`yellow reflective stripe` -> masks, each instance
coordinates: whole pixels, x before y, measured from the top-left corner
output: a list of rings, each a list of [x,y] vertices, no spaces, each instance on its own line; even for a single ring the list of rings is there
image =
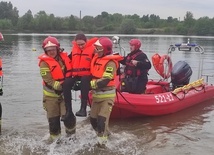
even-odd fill
[[[53,87],[55,90],[58,90],[60,83],[59,81],[55,81]]]
[[[106,71],[109,72],[113,72],[113,67],[106,67]]]
[[[47,67],[43,67],[41,68],[40,69],[40,70],[49,71],[51,70]]]
[[[103,77],[110,79],[114,78],[113,77],[113,72],[114,68],[112,67],[106,67],[106,69],[104,73],[103,72]]]
[[[101,136],[103,137],[98,136],[98,143],[102,145],[102,144],[106,144],[108,140],[108,136]]]
[[[60,138],[61,136],[61,134],[56,135],[50,134],[50,138],[49,136],[50,140],[54,141]]]
[[[108,140],[108,136],[103,136],[98,138],[100,138],[100,139],[104,141]]]
[[[115,92],[114,94],[92,94],[93,97],[98,98],[108,98],[115,97],[116,96]]]
[[[74,127],[69,129],[70,128],[65,127],[66,129],[66,133],[69,133],[67,134],[75,132],[76,128],[76,124]]]
[[[51,97],[59,97],[61,96],[54,93],[49,92],[45,90],[43,90],[44,95]]]
[[[47,73],[42,71],[40,73],[41,76],[45,76]]]
[[[50,69],[48,68],[40,68],[40,72],[41,76],[43,76],[47,75],[47,72],[50,72]]]
[[[103,75],[104,78],[112,79],[113,77],[112,73],[104,72]]]
[[[91,82],[90,80],[91,87],[92,89],[96,89],[96,80],[92,80]]]

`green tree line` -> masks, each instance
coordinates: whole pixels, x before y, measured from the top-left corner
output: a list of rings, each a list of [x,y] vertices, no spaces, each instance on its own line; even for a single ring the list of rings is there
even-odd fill
[[[214,18],[210,19],[209,17],[202,17],[196,20],[194,17],[192,12],[187,11],[182,21],[179,20],[170,16],[166,19],[162,19],[157,15],[153,14],[149,15],[150,14],[140,16],[136,14],[132,15],[123,15],[119,13],[110,14],[104,11],[99,15],[95,16],[95,17],[87,15],[82,18],[72,15],[65,17],[57,17],[53,14],[48,14],[44,11],[40,11],[34,15],[32,13],[29,9],[23,16],[19,17],[19,12],[17,8],[13,6],[11,2],[0,1],[0,30],[7,30],[19,32],[55,32],[66,33],[73,32],[82,31],[86,33],[107,33],[114,34],[112,33],[127,34],[165,34],[188,35],[198,35],[207,36],[205,35],[214,36]]]

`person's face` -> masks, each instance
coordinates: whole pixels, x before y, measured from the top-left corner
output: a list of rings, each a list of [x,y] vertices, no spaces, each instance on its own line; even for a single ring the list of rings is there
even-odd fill
[[[96,46],[95,44],[95,53],[98,53],[98,56],[102,56],[103,54],[103,47],[101,46]]]
[[[48,56],[54,58],[57,56],[57,47],[52,46],[54,47],[49,47],[45,48],[45,51]]]
[[[131,52],[135,51],[135,45],[131,45],[130,43],[130,50]]]
[[[76,40],[76,43],[80,49],[84,49],[84,48],[86,44],[87,43],[83,40]]]

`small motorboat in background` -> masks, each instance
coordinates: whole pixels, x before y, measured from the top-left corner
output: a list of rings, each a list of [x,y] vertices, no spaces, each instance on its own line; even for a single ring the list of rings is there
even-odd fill
[[[190,40],[189,37],[187,43],[179,43],[175,44],[175,47],[177,47],[179,51],[191,51],[193,49],[197,52],[201,51],[200,50],[199,47],[200,46],[195,43],[190,43]]]

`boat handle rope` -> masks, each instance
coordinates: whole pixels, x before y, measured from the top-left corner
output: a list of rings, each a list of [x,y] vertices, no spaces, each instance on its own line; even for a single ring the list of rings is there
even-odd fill
[[[185,97],[185,95],[190,91],[188,90],[189,91],[184,92],[186,91],[179,91],[182,92],[184,94],[182,98],[180,98],[177,96],[178,95],[171,92],[172,95],[176,96],[179,100],[183,100]],[[204,93],[206,91],[205,88],[204,84],[201,88],[202,89],[197,89],[194,87],[191,88],[195,90],[197,91],[201,91],[204,90]]]
[[[117,92],[118,92],[125,101],[130,105],[135,108],[136,108],[136,106],[129,102],[122,94],[117,88],[116,91]],[[119,102],[118,95],[117,93],[116,92],[117,99],[118,104],[119,103],[118,100]]]
[[[183,91],[180,91],[183,93],[183,97],[181,98],[178,97],[177,94],[175,94],[171,92],[171,94],[178,98],[180,101],[184,99],[185,98],[185,94],[187,94]]]

